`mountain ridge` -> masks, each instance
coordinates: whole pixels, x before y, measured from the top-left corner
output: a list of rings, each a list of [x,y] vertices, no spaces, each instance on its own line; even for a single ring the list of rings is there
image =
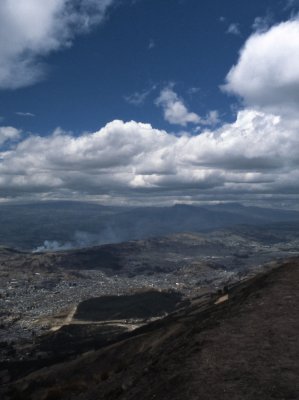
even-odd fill
[[[245,224],[261,226],[264,224],[285,221],[299,221],[299,212],[276,209],[243,206],[238,203],[200,206],[180,204],[169,207],[114,207],[78,202],[46,202],[48,203],[0,205],[0,243],[9,246],[25,250],[41,249],[45,250],[66,249],[111,243],[115,243],[183,232],[205,232]]]

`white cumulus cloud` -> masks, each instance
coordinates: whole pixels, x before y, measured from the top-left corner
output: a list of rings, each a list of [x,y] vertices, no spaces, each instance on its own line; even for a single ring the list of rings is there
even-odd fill
[[[43,78],[46,72],[46,68],[43,62],[43,58],[50,53],[64,47],[70,46],[75,35],[87,31],[103,20],[106,10],[113,0],[49,0],[45,1],[37,0],[1,0],[0,5],[0,89],[13,89],[30,85]]]
[[[174,124],[184,126],[184,127],[191,123],[199,125],[216,125],[220,121],[218,111],[214,110],[208,112],[205,118],[201,117],[197,114],[188,110],[182,98],[180,98],[176,92],[170,87],[165,87],[160,93],[159,97],[156,99],[155,104],[163,109],[164,119],[171,124]],[[191,94],[193,91],[194,88],[191,88]]]
[[[156,105],[163,107],[164,116],[165,120],[172,124],[177,124],[185,127],[188,123],[198,124],[201,119],[197,114],[193,112],[189,112],[183,101],[174,91],[171,87],[166,87],[161,91],[160,95],[156,100]]]
[[[231,68],[226,78],[226,83],[223,87],[225,91],[238,95],[244,99],[245,104],[254,107],[259,107],[265,110],[279,113],[283,112],[290,113],[298,110],[299,102],[299,19],[294,19],[274,26],[264,32],[256,32],[247,40],[244,46],[241,50],[239,59],[236,65]]]

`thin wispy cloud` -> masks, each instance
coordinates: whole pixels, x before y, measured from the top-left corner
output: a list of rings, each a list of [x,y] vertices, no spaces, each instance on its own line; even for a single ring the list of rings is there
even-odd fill
[[[272,16],[268,14],[264,17],[256,17],[252,25],[253,30],[257,32],[263,32],[267,31],[273,22]]]
[[[201,88],[199,87],[193,87],[189,88],[187,92],[188,92],[189,95],[193,95],[198,93],[201,92]]]
[[[286,0],[285,9],[295,9],[299,8],[299,0]]]
[[[239,36],[241,35],[240,26],[238,23],[231,23],[228,27],[226,32],[227,34],[231,34],[234,35]]]
[[[201,125],[213,126],[217,125],[220,121],[220,119],[219,112],[216,110],[212,110],[208,112],[205,118],[201,118]]]
[[[22,117],[35,117],[35,114],[28,112],[16,112],[15,114]]]
[[[132,105],[139,106],[143,105],[149,96],[156,90],[157,86],[158,85],[154,85],[149,88],[149,89],[142,91],[138,92],[138,91],[126,96],[124,96],[125,101]]]
[[[148,45],[148,49],[150,50],[153,49],[156,45],[155,41],[152,39],[151,38]]]

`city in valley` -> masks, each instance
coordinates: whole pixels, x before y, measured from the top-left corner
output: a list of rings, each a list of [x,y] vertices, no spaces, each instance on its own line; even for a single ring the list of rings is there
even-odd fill
[[[280,218],[289,218],[293,221],[275,222],[269,220],[268,211],[264,210],[264,223],[237,225],[204,231],[173,233],[164,236],[125,241],[118,243],[95,245],[62,249],[37,248],[32,235],[33,250],[15,248],[5,245],[0,248],[0,272],[1,276],[0,299],[1,309],[0,354],[4,371],[1,375],[4,383],[23,375],[22,365],[30,365],[33,371],[41,365],[52,365],[59,358],[67,359],[90,349],[101,347],[139,328],[189,305],[197,298],[205,304],[212,297],[227,290],[242,281],[273,268],[282,260],[293,258],[299,255],[299,222],[293,219],[298,215],[295,210],[289,216],[281,212]],[[203,210],[196,207],[186,208],[192,215],[192,224]],[[123,308],[124,299],[131,299],[127,309]],[[241,207],[243,214],[251,210]],[[257,209],[258,213],[263,214],[263,209]],[[150,229],[162,229],[156,225]],[[221,212],[217,207],[213,212]]]

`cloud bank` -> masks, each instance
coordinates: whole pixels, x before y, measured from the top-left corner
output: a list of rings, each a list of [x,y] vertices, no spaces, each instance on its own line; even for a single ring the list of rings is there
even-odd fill
[[[152,128],[151,125],[134,122],[113,121],[97,132],[83,135],[76,138],[62,132],[55,133],[48,137],[32,136],[22,141],[13,149],[0,153],[0,190],[3,196],[11,197],[22,196],[26,193],[36,194],[55,193],[59,196],[100,195],[108,194],[115,196],[130,197],[136,194],[167,196],[175,192],[190,195],[195,191],[202,194],[226,194],[299,193],[298,151],[299,141],[298,134],[299,122],[290,124],[277,116],[247,109],[240,112],[235,123],[226,125],[215,131],[208,131],[196,136],[186,135],[176,137],[163,131]]]
[[[112,4],[113,0],[49,0],[45,1],[35,0],[1,0],[0,5],[0,89],[14,89],[30,85],[42,79],[46,72],[46,67],[43,61],[44,57],[53,52],[71,45],[75,35],[87,32],[94,26],[103,20],[108,7]]]

